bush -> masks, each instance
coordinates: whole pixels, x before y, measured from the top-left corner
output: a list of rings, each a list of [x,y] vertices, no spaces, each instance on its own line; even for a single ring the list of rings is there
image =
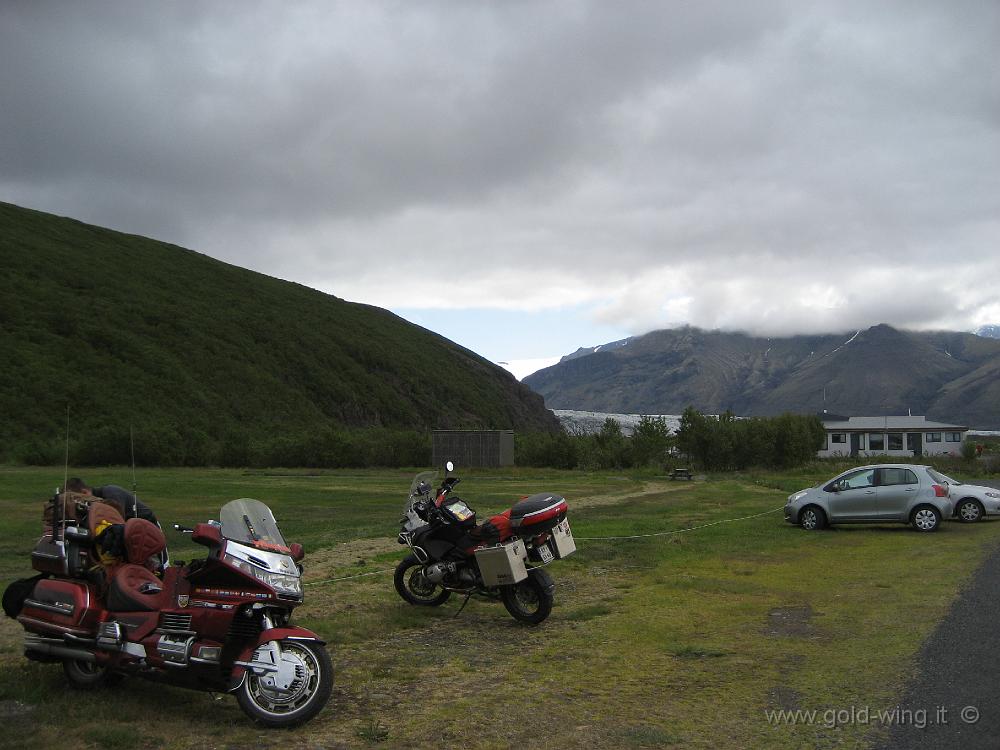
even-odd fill
[[[706,470],[741,470],[754,466],[784,468],[801,465],[814,459],[823,442],[825,431],[821,421],[815,416],[784,414],[777,417],[737,419],[730,411],[716,418],[707,416],[690,407],[682,415],[677,437],[677,447]]]
[[[961,450],[961,455],[964,460],[971,461],[977,457],[977,447],[975,442],[971,440],[966,440],[962,443]]]
[[[562,469],[573,469],[578,466],[581,442],[580,437],[562,432],[558,433],[515,433],[515,463],[520,466],[543,467]]]

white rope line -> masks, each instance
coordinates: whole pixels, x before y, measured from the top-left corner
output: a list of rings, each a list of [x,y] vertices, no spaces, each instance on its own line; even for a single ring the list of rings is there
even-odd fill
[[[325,579],[320,581],[308,582],[303,583],[303,586],[311,586],[354,579],[364,577],[377,575],[394,571],[395,568],[381,570],[335,578]]]
[[[697,526],[655,533],[625,536],[585,537],[574,536],[575,540],[586,541],[621,540],[627,540],[665,536],[697,530],[721,524],[752,519],[775,513],[783,510],[784,506],[780,506],[776,508],[759,513],[742,517],[729,519],[724,519]]]

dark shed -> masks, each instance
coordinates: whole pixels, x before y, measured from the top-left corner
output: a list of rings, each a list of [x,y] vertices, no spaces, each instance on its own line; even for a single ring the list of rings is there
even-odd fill
[[[510,466],[514,464],[514,432],[510,430],[437,430],[433,432],[432,462],[434,466],[441,467],[448,460],[454,461],[458,467],[491,467]]]

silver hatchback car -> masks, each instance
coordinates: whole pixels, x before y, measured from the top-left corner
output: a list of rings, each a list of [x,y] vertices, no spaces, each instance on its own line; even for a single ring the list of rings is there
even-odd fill
[[[892,522],[911,523],[917,531],[927,532],[937,530],[942,519],[952,516],[953,506],[949,494],[949,483],[945,477],[928,466],[904,464],[880,464],[851,469],[824,483],[789,496],[784,512],[786,521],[808,530],[820,529],[831,523],[871,523]]]

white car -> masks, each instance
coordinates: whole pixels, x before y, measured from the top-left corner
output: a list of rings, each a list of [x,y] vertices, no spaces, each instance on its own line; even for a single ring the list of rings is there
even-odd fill
[[[970,523],[980,521],[984,516],[993,515],[1000,515],[1000,490],[992,487],[966,484],[942,474],[943,479],[950,485],[950,496],[954,505],[953,517],[963,522]]]

